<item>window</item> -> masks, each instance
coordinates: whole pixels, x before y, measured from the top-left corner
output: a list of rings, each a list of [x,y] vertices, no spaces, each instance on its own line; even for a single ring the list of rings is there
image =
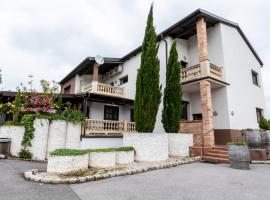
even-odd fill
[[[130,121],[133,122],[134,122],[134,111],[133,107],[130,111]]]
[[[193,114],[193,120],[202,120],[202,114],[200,113],[196,114]]]
[[[121,85],[128,82],[128,75],[119,79],[120,81],[120,85]]]
[[[119,117],[119,107],[115,106],[111,106],[105,105],[104,108],[104,120],[111,120],[118,121]]]
[[[186,68],[188,63],[182,60],[180,61],[181,67],[182,68]]]
[[[64,94],[70,94],[71,90],[71,86],[70,85],[64,88]]]
[[[188,105],[189,103],[185,101],[183,101],[182,104],[182,111],[181,118],[179,119],[184,120],[188,120]]]
[[[110,85],[113,86],[114,86],[114,82],[111,82]]]
[[[254,85],[259,86],[259,84],[258,73],[252,70],[251,73],[252,71],[252,80]]]
[[[259,108],[256,108],[256,110],[257,122],[259,122],[261,117],[263,116],[263,110]]]

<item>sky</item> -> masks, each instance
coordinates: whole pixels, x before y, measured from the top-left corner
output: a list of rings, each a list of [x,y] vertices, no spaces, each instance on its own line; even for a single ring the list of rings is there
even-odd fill
[[[147,16],[152,0],[42,0],[0,0],[0,66],[3,82],[0,86],[0,90],[14,90],[22,83],[27,83],[29,74],[34,75],[34,86],[38,87],[40,79],[60,81],[63,77],[88,56],[100,55],[104,57],[121,57],[140,45],[143,38]],[[157,34],[197,9],[201,8],[234,22],[238,23],[263,61],[262,75],[267,107],[267,116],[270,116],[270,74],[270,39],[269,35],[270,29],[270,1],[265,0],[163,0],[154,0],[154,22]]]

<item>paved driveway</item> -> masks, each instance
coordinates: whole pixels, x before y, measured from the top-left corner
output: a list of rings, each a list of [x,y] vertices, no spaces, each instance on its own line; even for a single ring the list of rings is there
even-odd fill
[[[219,200],[223,199],[228,200],[260,200],[269,199],[270,195],[270,165],[252,165],[252,170],[248,171],[236,170],[229,168],[228,165],[218,165],[203,163],[196,163],[168,169],[160,170],[129,176],[119,177],[81,184],[75,184],[70,186],[66,185],[50,185],[28,182],[23,179],[21,173],[27,169],[34,168],[45,168],[44,164],[19,161],[4,161],[0,160],[0,200],[21,199],[25,200],[32,199],[41,199],[56,200],[60,199],[71,200],[75,199],[88,200],[165,200]]]

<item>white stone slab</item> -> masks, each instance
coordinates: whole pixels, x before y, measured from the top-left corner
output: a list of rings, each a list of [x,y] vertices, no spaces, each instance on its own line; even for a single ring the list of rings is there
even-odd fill
[[[66,144],[66,148],[73,149],[78,149],[80,148],[80,144],[81,128],[81,123],[75,123],[69,122],[67,123],[67,127]]]
[[[169,151],[169,156],[189,156],[189,147],[193,146],[193,134],[175,133],[168,133]]]
[[[116,154],[116,164],[126,164],[134,162],[134,151],[117,151]]]
[[[111,167],[115,166],[116,162],[116,152],[93,152],[89,153],[89,167],[104,168]]]

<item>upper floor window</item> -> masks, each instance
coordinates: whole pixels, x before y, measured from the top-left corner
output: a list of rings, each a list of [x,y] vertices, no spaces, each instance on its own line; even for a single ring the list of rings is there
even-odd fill
[[[259,82],[258,73],[252,70],[251,72],[252,74],[252,80],[254,85],[259,86]]]
[[[257,108],[256,109],[257,122],[259,122],[261,117],[263,116],[263,109]]]
[[[128,82],[128,75],[125,76],[119,79],[120,81],[120,85],[121,85]]]

